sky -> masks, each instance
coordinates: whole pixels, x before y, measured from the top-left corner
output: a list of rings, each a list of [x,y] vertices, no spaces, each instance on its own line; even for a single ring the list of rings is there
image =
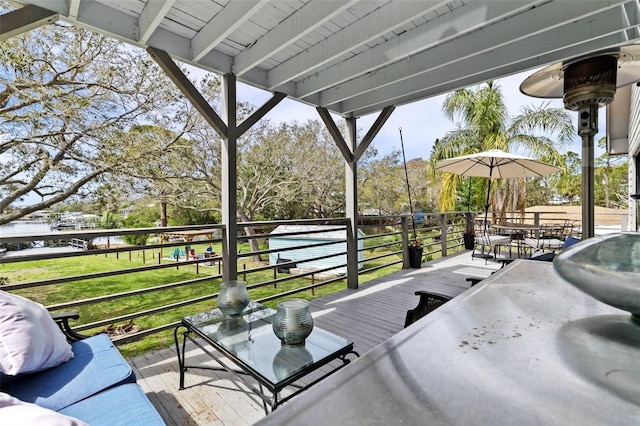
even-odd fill
[[[427,160],[431,151],[433,142],[455,128],[455,123],[444,117],[441,110],[445,95],[441,95],[421,101],[397,107],[374,140],[373,143],[381,155],[389,154],[393,149],[401,149],[399,128],[402,128],[402,136],[407,160],[420,157]],[[509,114],[513,116],[518,115],[522,106],[529,105],[538,106],[548,102],[550,107],[565,108],[561,99],[542,99],[530,97],[520,93],[519,87],[523,80],[537,70],[532,70],[496,80],[501,87]],[[309,119],[321,120],[314,107],[286,98],[267,114],[266,118],[276,122],[281,122],[297,120],[303,122]],[[239,101],[246,101],[258,106],[271,97],[270,93],[240,83],[237,92]],[[379,114],[371,114],[357,119],[356,124],[364,136]],[[596,142],[605,135],[605,108],[600,108],[599,113],[599,133],[593,138]],[[581,155],[581,139],[576,133],[572,146],[567,148]],[[575,125],[577,121],[577,112],[569,111]],[[596,156],[602,154],[596,150]]]

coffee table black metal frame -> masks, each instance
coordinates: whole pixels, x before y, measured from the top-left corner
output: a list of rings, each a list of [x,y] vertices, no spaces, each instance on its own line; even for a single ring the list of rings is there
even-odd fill
[[[239,317],[227,317],[217,309],[183,318],[180,325],[175,328],[174,336],[180,372],[180,389],[184,389],[185,373],[189,368],[232,372],[262,399],[265,413],[275,410],[277,407],[350,363],[349,355],[360,356],[353,348],[353,343],[316,326],[302,347],[289,347],[282,345],[273,333],[271,324],[275,311],[253,301]],[[194,365],[187,365],[185,358],[186,341],[190,341],[216,362],[220,366]],[[333,361],[342,361],[339,365],[308,383],[301,384],[295,382]],[[284,397],[280,397],[280,392],[289,386],[296,390]],[[239,368],[231,368],[222,361],[220,353]],[[246,376],[253,378],[258,383],[256,387]]]

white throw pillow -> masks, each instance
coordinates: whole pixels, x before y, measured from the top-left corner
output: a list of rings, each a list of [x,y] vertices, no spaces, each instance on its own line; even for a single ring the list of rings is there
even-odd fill
[[[0,290],[0,372],[9,375],[39,371],[56,366],[73,358],[73,352],[63,333],[43,305],[32,301],[23,297]]]
[[[35,404],[24,402],[5,393],[0,392],[0,425],[7,425],[38,426],[88,426],[87,424],[77,419],[61,414],[49,409],[41,407]]]

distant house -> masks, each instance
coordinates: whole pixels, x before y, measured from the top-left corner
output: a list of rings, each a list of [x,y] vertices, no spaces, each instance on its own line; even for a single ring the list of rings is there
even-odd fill
[[[288,250],[269,254],[269,265],[276,265],[278,257],[298,262],[295,266],[305,268],[324,268],[336,266],[335,272],[346,273],[346,266],[338,266],[346,264],[346,229],[334,226],[310,225],[280,225],[269,236],[269,250],[286,249],[313,244],[318,244],[336,241],[341,241],[334,244]],[[341,255],[317,260],[303,261],[306,259],[328,255],[334,253],[342,253]],[[358,270],[363,268],[363,254],[360,250],[358,254]],[[361,250],[364,246],[364,242],[360,239],[357,246]],[[364,233],[358,230],[359,237],[363,237]],[[297,235],[278,235],[295,233]]]

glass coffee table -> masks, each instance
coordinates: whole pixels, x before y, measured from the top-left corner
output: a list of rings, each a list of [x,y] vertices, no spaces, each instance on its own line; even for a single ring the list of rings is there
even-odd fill
[[[271,324],[276,311],[258,303],[252,301],[239,317],[228,317],[217,309],[185,317],[175,330],[174,335],[180,371],[180,389],[184,388],[184,375],[188,368],[230,371],[236,373],[245,384],[262,399],[265,412],[274,411],[279,405],[350,363],[349,355],[360,356],[353,349],[353,343],[316,326],[303,346],[284,346],[275,335]],[[185,360],[185,347],[188,339],[218,363],[220,367],[186,365]],[[330,363],[319,377],[314,376],[309,383],[295,383],[309,374]],[[220,355],[233,362],[239,369],[231,369],[222,360]],[[292,392],[281,398],[280,392],[287,387],[291,387]],[[242,376],[249,376],[257,381],[257,388],[255,383]]]

